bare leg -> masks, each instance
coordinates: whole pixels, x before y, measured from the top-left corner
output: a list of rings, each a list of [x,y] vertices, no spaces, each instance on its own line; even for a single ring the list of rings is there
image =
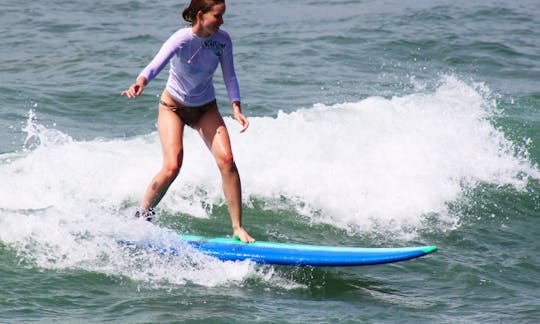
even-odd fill
[[[233,229],[233,235],[245,242],[254,242],[255,240],[245,230],[242,225],[242,206],[241,185],[239,173],[234,161],[228,132],[222,117],[219,112],[216,105],[203,115],[203,116],[194,127],[198,131],[215,158],[216,162],[221,174],[224,194],[227,201]]]
[[[183,133],[185,124],[176,113],[160,105],[158,119],[158,128],[163,154],[163,162],[161,170],[155,175],[150,184],[146,190],[141,203],[141,210],[145,211],[156,206],[162,198],[171,184],[177,176],[181,167],[183,159]]]

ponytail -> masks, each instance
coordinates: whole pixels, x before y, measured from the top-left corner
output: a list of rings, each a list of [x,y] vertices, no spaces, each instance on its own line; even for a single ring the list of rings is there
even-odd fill
[[[193,10],[191,5],[190,3],[183,11],[182,16],[185,21],[191,23],[192,25],[195,21],[197,12]]]
[[[211,10],[213,6],[217,4],[224,3],[226,0],[191,0],[188,6],[183,10],[182,15],[183,19],[187,22],[193,25],[196,21],[198,12],[201,11],[205,13]]]

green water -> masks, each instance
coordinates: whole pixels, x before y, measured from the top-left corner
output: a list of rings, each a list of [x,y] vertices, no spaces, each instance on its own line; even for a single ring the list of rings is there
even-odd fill
[[[186,156],[181,175],[160,205],[156,223],[162,230],[132,221],[131,217],[149,180],[161,163],[159,143],[155,129],[156,101],[168,74],[164,70],[139,99],[131,101],[119,96],[172,32],[184,26],[179,16],[183,5],[175,1],[52,1],[28,4],[7,0],[0,11],[0,79],[0,319],[1,323],[52,322],[167,323],[171,322],[238,323],[362,323],[385,322],[482,323],[491,322],[534,323],[540,320],[540,258],[537,239],[540,227],[540,77],[540,5],[535,1],[468,2],[330,1],[229,1],[223,28],[232,35],[244,110],[252,125],[242,136],[231,118],[219,71],[215,78],[219,105],[229,128],[243,183],[245,225],[258,240],[333,245],[376,247],[435,245],[440,249],[429,256],[405,262],[378,266],[334,268],[304,268],[220,262],[192,252],[176,257],[124,250],[115,240],[159,235],[168,229],[196,235],[227,236],[231,230],[217,169],[196,133],[186,131]]]

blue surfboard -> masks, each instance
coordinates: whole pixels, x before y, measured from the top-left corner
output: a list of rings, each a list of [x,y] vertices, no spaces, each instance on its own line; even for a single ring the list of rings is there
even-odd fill
[[[152,250],[162,254],[181,255],[187,245],[205,254],[224,261],[238,261],[249,260],[263,264],[309,266],[356,266],[382,264],[403,261],[423,256],[438,250],[436,246],[427,246],[387,248],[345,247],[257,241],[253,243],[245,243],[235,238],[211,238],[202,236],[177,234],[161,242],[159,241],[137,243],[122,241],[122,245]]]

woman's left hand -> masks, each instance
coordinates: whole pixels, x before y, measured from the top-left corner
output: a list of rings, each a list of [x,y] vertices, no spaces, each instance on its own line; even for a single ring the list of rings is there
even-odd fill
[[[241,133],[245,131],[249,126],[249,122],[247,118],[243,115],[241,110],[241,106],[240,102],[236,101],[233,103],[234,118],[242,125],[242,130],[240,131]]]

